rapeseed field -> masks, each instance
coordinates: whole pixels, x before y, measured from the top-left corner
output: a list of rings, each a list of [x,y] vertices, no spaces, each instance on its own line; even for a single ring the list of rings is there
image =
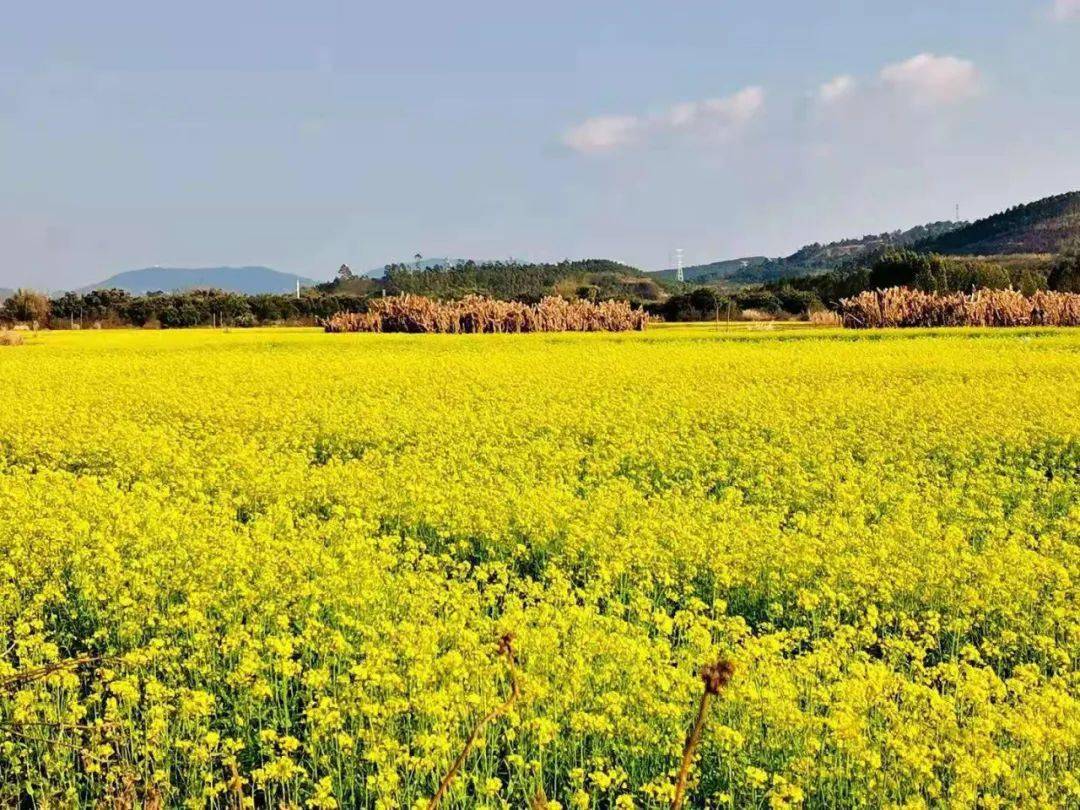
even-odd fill
[[[702,695],[701,667],[722,659],[734,668],[709,705],[687,779],[687,807],[1063,807],[1080,805],[1080,332],[1050,329],[934,332],[722,331],[701,327],[612,335],[330,335],[311,330],[42,333],[0,351],[0,807],[426,808],[481,718],[492,712],[441,798],[441,807],[661,808],[673,803],[681,756]]]

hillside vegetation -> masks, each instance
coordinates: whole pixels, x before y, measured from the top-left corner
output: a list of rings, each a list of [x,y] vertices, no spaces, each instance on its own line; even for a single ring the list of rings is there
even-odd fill
[[[823,305],[835,308],[841,299],[864,291],[900,286],[936,293],[1012,287],[1028,295],[1038,290],[1080,291],[1080,192],[1070,192],[1015,207],[972,223],[938,222],[906,230],[823,244],[811,244],[782,259],[747,259],[686,268],[687,282],[720,291],[730,301],[759,297],[766,312],[796,312]],[[714,303],[721,310],[725,301],[715,302],[706,291],[684,291],[651,308],[671,321],[708,317]],[[658,275],[668,279],[674,271],[665,271]]]
[[[891,247],[871,252],[830,271],[808,276],[796,274],[765,285],[766,291],[776,294],[800,292],[827,306],[836,307],[840,300],[864,291],[904,286],[928,293],[969,292],[978,289],[1014,289],[1028,295],[1040,290],[1080,292],[1080,192],[1072,192],[1017,206],[938,236],[918,241],[905,248]]]
[[[1039,254],[1056,253],[1066,241],[1080,235],[1080,192],[1071,192],[1045,198],[1031,203],[1016,206],[953,231],[919,242],[914,246],[921,252],[948,254],[987,255],[1016,254]]]
[[[722,261],[684,268],[685,281],[701,284],[721,282],[733,286],[768,283],[784,278],[821,272],[848,264],[885,249],[911,246],[932,237],[947,233],[965,224],[942,220],[908,229],[824,243],[814,243],[804,246],[789,256],[773,259],[761,256]],[[676,277],[676,270],[669,269],[655,274],[669,281]]]

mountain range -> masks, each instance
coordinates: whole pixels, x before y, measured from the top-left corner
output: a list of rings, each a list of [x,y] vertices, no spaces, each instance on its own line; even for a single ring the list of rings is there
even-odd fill
[[[297,282],[303,287],[310,287],[317,283],[312,279],[259,266],[243,267],[176,268],[154,267],[121,272],[95,284],[83,288],[78,292],[87,292],[99,289],[120,289],[135,295],[140,295],[155,291],[168,292],[211,288],[246,294],[275,293],[281,294],[295,291]]]
[[[230,266],[195,268],[151,267],[117,273],[101,281],[76,290],[81,293],[104,289],[119,289],[137,295],[153,292],[177,292],[195,289],[215,289],[246,294],[283,294],[295,291],[297,280],[301,287],[312,287],[320,282],[310,278],[261,266],[230,267]],[[428,258],[398,264],[420,270],[463,263],[465,260],[445,258]],[[385,265],[362,273],[366,277],[381,278],[385,272]]]

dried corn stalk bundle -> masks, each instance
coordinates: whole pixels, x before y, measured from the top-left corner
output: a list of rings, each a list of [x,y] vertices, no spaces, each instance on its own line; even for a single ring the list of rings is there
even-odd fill
[[[1048,291],[1039,291],[1029,296],[1012,289],[981,289],[968,293],[930,293],[903,287],[867,291],[841,301],[839,313],[846,328],[860,328],[963,326],[984,327],[1040,326],[1080,326],[1080,294]]]
[[[338,313],[322,323],[326,332],[479,333],[643,331],[649,322],[647,313],[634,309],[626,302],[616,301],[594,302],[547,297],[535,305],[471,295],[456,301],[439,301],[422,296],[403,295],[373,300],[366,313]]]

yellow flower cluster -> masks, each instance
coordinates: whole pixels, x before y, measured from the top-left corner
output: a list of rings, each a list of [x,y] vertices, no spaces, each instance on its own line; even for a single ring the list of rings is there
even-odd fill
[[[545,797],[550,808],[666,808],[702,688],[699,668],[723,655],[735,661],[735,676],[713,703],[691,771],[688,804],[698,807],[1039,807],[1080,805],[1080,332],[1053,330],[842,333],[734,332],[660,328],[641,335],[326,335],[313,330],[49,333],[0,359],[0,806],[424,808],[479,719],[507,699],[513,673],[521,697],[483,729],[443,799],[442,807],[526,807]],[[514,673],[497,642],[513,633]]]

